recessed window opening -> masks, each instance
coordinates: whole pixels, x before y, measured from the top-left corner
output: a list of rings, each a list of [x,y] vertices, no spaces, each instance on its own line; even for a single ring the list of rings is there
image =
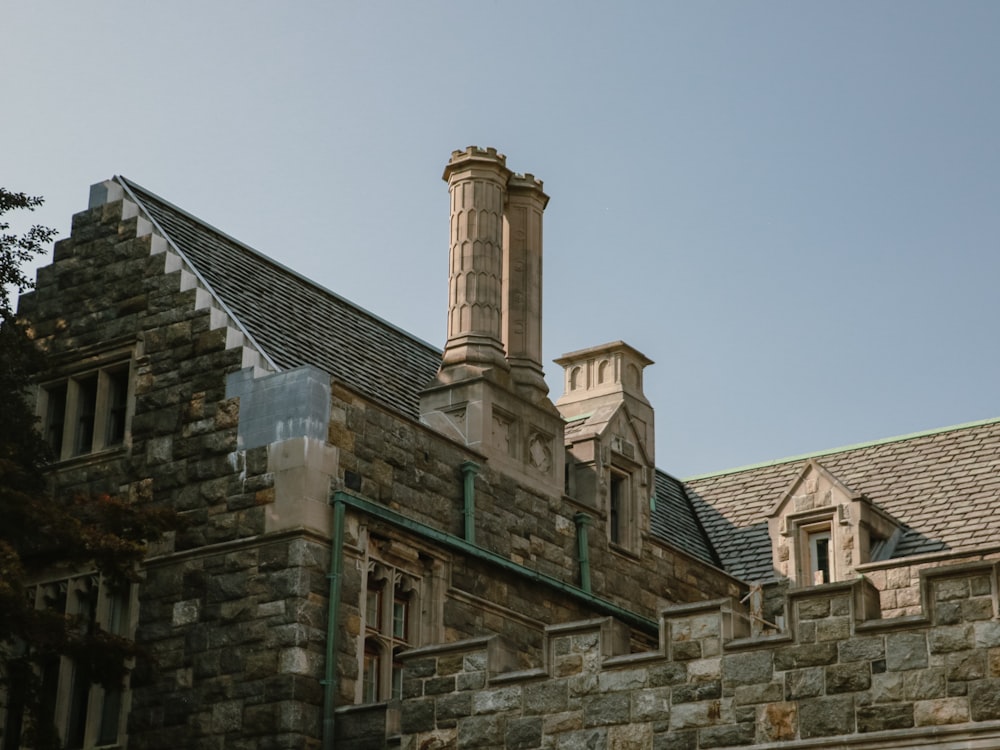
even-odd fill
[[[61,460],[121,446],[126,440],[128,420],[129,363],[116,363],[45,385],[40,393],[44,436],[56,460]]]
[[[829,583],[832,579],[831,548],[831,534],[829,530],[812,532],[808,536],[810,571],[810,579],[813,584]]]
[[[609,532],[611,541],[617,544],[625,544],[626,539],[629,509],[628,505],[629,493],[629,479],[627,475],[612,470],[610,484],[609,511]]]
[[[399,653],[410,646],[415,636],[416,623],[410,620],[416,604],[416,581],[410,576],[392,567],[379,562],[371,561],[365,596],[365,640],[362,673],[361,700],[367,704],[399,698],[402,692],[402,663],[398,657]]]

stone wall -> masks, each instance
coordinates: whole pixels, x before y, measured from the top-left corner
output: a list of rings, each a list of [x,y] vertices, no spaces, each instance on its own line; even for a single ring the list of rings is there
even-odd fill
[[[435,748],[595,748],[678,750],[748,746],[769,747],[924,747],[987,748],[1000,746],[1000,623],[997,610],[999,564],[985,562],[924,570],[921,575],[921,615],[880,620],[877,591],[863,579],[790,592],[786,633],[749,639],[746,615],[733,600],[668,607],[662,612],[661,649],[649,654],[627,654],[619,625],[608,619],[552,627],[547,630],[544,670],[509,672],[510,659],[499,639],[486,638],[414,650],[407,656],[401,716],[402,748],[411,750]]]
[[[1000,550],[987,548],[973,552],[954,552],[925,555],[900,561],[887,561],[864,564],[858,568],[878,590],[883,617],[887,618],[919,614],[921,609],[920,588],[920,575],[922,570],[932,569],[940,566],[985,560],[1000,560]]]
[[[155,660],[141,660],[132,677],[129,747],[143,749],[244,747],[301,748],[320,735],[323,669],[326,637],[328,543],[292,535],[262,543],[235,543],[208,553],[185,553],[159,559],[148,566],[142,589],[142,605],[136,639],[155,656]]]
[[[415,422],[395,415],[334,383],[329,441],[339,449],[341,480],[350,486],[348,474],[355,474],[360,495],[398,510],[418,521],[456,536],[463,535],[462,462],[473,461],[482,464],[475,483],[476,544],[527,567],[573,585],[579,585],[575,514],[584,510],[595,516],[589,535],[592,589],[595,594],[652,619],[663,604],[739,594],[741,583],[727,574],[647,536],[638,555],[617,552],[607,543],[603,518],[591,508],[579,505],[566,496],[545,496],[520,485],[485,463],[481,456]]]

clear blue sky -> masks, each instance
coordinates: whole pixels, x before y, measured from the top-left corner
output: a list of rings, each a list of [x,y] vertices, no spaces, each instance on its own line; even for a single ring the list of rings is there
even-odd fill
[[[122,173],[239,239],[439,347],[445,342],[448,195],[440,174],[453,148],[496,145],[514,169],[540,176],[552,198],[545,219],[545,356],[553,397],[561,393],[561,374],[549,360],[565,352],[623,338],[657,362],[647,370],[647,394],[656,409],[658,464],[681,476],[1000,415],[1000,44],[1000,2],[987,2],[500,2],[204,1],[5,2],[0,13],[0,185],[47,197],[36,218],[68,234],[71,214],[85,209],[89,184]]]

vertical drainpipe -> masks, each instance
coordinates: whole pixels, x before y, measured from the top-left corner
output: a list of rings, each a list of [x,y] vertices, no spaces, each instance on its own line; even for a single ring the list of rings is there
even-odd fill
[[[588,528],[592,520],[590,516],[585,513],[579,512],[574,515],[577,533],[577,545],[580,579],[580,588],[586,592],[591,594],[590,566],[589,555]]]
[[[475,544],[475,479],[480,467],[476,462],[466,461],[461,464],[463,476],[464,522],[464,535],[465,541]]]
[[[323,750],[334,750],[334,698],[337,685],[336,670],[338,623],[338,614],[342,580],[345,504],[335,497],[333,501],[334,507],[330,565],[330,571],[327,577],[329,582],[328,627],[326,643],[326,659],[324,680],[323,725],[322,746]]]

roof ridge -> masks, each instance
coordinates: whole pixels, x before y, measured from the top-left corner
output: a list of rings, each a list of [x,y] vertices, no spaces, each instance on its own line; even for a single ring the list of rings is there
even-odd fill
[[[122,175],[117,176],[130,187],[137,189],[150,196],[176,212],[229,242],[233,243],[262,261],[288,274],[322,292],[357,310],[369,318],[405,336],[433,353],[440,354],[443,350],[427,342],[410,332],[394,324],[353,301],[335,292],[312,279],[282,263],[218,228],[134,181]]]
[[[686,483],[703,479],[718,477],[789,463],[856,450],[915,439],[950,432],[1000,423],[1000,417],[991,418],[921,431],[844,446],[786,457],[732,468],[719,471],[705,473],[687,477],[681,480]]]

